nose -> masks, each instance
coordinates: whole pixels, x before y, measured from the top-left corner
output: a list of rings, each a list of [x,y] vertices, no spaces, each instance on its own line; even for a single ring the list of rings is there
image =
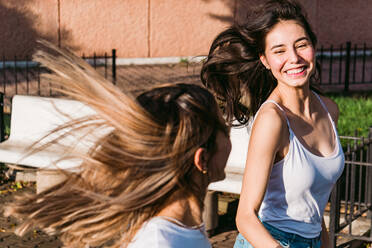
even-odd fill
[[[297,63],[300,59],[300,57],[297,52],[296,49],[291,49],[290,51],[289,49],[289,53],[288,57],[289,56],[288,58],[289,62],[293,63]]]

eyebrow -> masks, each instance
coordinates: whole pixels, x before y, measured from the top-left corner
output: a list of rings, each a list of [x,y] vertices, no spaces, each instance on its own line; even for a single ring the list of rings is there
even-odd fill
[[[305,37],[302,37],[298,39],[293,43],[297,43],[303,40],[305,40],[309,41],[309,38]],[[279,45],[275,45],[270,48],[270,50],[274,50],[273,49],[285,46],[284,44],[277,44]]]

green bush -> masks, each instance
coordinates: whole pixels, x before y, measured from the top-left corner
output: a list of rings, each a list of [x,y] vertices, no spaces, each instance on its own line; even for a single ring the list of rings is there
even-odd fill
[[[339,135],[346,136],[355,136],[356,129],[359,137],[360,136],[368,137],[369,127],[372,127],[372,93],[356,94],[337,94],[327,94],[331,99],[337,103],[340,111],[340,114],[338,124],[338,129]]]

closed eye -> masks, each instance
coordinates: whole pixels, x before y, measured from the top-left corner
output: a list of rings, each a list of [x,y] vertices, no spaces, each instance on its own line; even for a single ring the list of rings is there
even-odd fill
[[[301,44],[297,45],[297,48],[305,48],[309,45],[306,43]]]

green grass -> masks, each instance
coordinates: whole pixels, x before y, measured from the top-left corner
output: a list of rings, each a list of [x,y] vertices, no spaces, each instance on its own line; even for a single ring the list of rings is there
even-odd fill
[[[361,94],[328,94],[329,97],[337,103],[340,111],[340,114],[338,124],[338,129],[339,135],[348,136],[355,136],[356,129],[359,137],[360,136],[368,137],[369,127],[372,127],[372,93],[365,93]]]

